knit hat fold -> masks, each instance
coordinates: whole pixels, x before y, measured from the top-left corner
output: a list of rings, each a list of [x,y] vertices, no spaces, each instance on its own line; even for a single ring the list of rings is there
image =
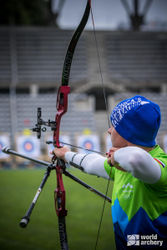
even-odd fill
[[[155,103],[149,100],[142,96],[138,95],[131,98],[124,100],[117,105],[113,110],[111,114],[111,122],[113,126],[116,130],[123,138],[132,143],[137,145],[149,147],[153,147],[156,143],[155,139],[160,126],[161,120],[161,116],[160,107]]]

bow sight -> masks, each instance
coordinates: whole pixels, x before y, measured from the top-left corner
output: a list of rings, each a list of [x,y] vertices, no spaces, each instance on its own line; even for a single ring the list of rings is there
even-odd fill
[[[45,121],[41,118],[42,114],[42,109],[39,107],[38,106],[37,113],[37,123],[36,123],[34,128],[32,128],[32,131],[37,133],[37,138],[40,139],[41,137],[41,131],[44,132],[46,132],[46,127],[41,127],[44,126],[51,127],[51,130],[54,131],[54,141],[59,141],[59,133],[60,121],[63,114],[66,113],[68,105],[68,95],[70,91],[70,87],[68,86],[60,86],[58,92],[57,97],[57,101],[56,105],[57,109],[57,113],[55,119],[55,121],[51,121],[50,119],[47,121]],[[59,146],[58,144],[57,146]]]
[[[52,132],[53,131],[56,130],[56,121],[49,121],[51,120],[45,121],[41,118],[42,114],[42,110],[39,106],[37,109],[37,123],[36,123],[34,128],[31,129],[32,131],[37,133],[37,138],[40,139],[41,137],[41,132],[46,132],[46,130],[47,130],[45,126],[51,127]],[[43,126],[45,127],[42,127]]]

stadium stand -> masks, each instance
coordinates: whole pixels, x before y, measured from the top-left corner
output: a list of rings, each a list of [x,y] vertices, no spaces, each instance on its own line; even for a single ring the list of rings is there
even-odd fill
[[[16,122],[17,132],[22,132],[26,128],[30,129],[35,126],[37,114],[37,108],[40,107],[42,108],[42,117],[45,121],[49,119],[53,120],[56,118],[54,117],[56,110],[56,93],[54,94],[40,94],[35,97],[28,94],[20,95],[19,93],[16,97],[16,108],[17,112],[15,116]],[[71,133],[78,132],[82,132],[85,128],[89,128],[90,130],[95,131],[96,129],[95,125],[94,112],[94,106],[92,101],[89,101],[89,98],[85,95],[71,94],[69,97],[69,102],[68,113],[63,117],[62,124],[62,131],[71,132]],[[10,103],[9,96],[5,95],[0,95],[0,132],[10,132],[11,117],[10,116]],[[82,102],[80,101],[85,101],[86,107],[78,108],[78,102]]]
[[[11,61],[10,44],[10,37],[9,30],[5,28],[0,28],[0,81],[1,85],[3,84],[10,83],[11,81]]]
[[[105,40],[106,47],[107,53],[106,55],[108,63],[108,70],[111,79],[124,84],[133,84],[134,86],[138,85],[142,86],[147,84],[156,85],[165,81],[167,81],[167,33],[155,32],[117,32],[106,35]]]
[[[61,31],[55,28],[37,28],[35,27],[27,28],[0,28],[0,73],[0,81],[1,87],[5,83],[11,83],[11,64],[13,60],[17,65],[17,86],[22,87],[28,86],[36,83],[42,85],[49,86],[60,82],[64,59],[68,44],[70,40],[72,35],[72,31],[66,30]],[[73,62],[73,66],[71,70],[71,77],[75,83],[76,82],[85,81],[87,76],[86,49],[86,43],[83,35],[77,46],[77,51],[74,56]],[[10,48],[15,46],[14,51]]]
[[[14,76],[18,87],[30,87],[33,83],[42,88],[59,86],[64,59],[67,47],[73,33],[71,30],[61,30],[51,27],[15,27],[11,28],[7,27],[0,27],[0,87],[9,86]],[[119,90],[118,85],[122,85],[124,92],[126,86],[133,88],[137,87],[140,89],[156,86],[160,87],[167,82],[167,32],[145,32],[115,31],[100,31],[96,33],[101,60],[102,69],[105,86],[115,88],[115,93]],[[85,31],[82,36],[77,45],[71,70],[71,74],[70,81],[71,85],[74,89],[87,84],[90,89],[93,87],[100,85],[100,80],[99,65],[93,33],[89,31]]]
[[[0,93],[0,132],[9,133],[13,132],[12,125],[16,127],[16,132],[21,132],[26,128],[32,128],[36,122],[36,115],[37,107],[42,107],[43,111],[43,119],[54,119],[56,104],[56,93],[57,89],[60,85],[62,68],[67,47],[73,33],[71,30],[62,30],[52,27],[0,27],[0,90],[12,86],[16,86],[18,90],[22,88],[28,88],[32,90],[32,86],[37,86],[36,94],[30,91],[30,94],[16,94],[16,99],[13,103],[13,111],[11,101],[9,95]],[[138,93],[142,94],[156,102],[161,106],[162,118],[162,123],[160,133],[167,133],[167,93],[167,32],[148,32],[112,31],[97,31],[96,34],[101,59],[101,63],[104,85],[108,91],[110,112],[115,102]],[[95,91],[102,91],[102,86],[96,47],[92,31],[85,31],[78,44],[75,52],[71,70],[70,81],[70,85],[73,91],[92,94],[96,96]],[[67,114],[63,117],[62,124],[62,131],[69,134],[80,133],[86,128],[99,133],[100,137],[107,129],[106,115],[104,111],[96,112],[94,101],[90,102],[90,97],[70,94],[69,99],[69,109]],[[88,105],[83,108],[79,104],[78,100],[81,100]],[[54,92],[50,93],[44,93],[47,88],[52,88]],[[155,94],[151,93],[154,88],[160,92]],[[15,123],[12,122],[15,116]],[[97,99],[96,102],[102,101]],[[130,90],[134,92],[129,93]]]
[[[10,132],[11,130],[11,125],[10,108],[10,102],[9,95],[0,95],[0,130],[1,134],[2,132],[6,133],[4,132]]]

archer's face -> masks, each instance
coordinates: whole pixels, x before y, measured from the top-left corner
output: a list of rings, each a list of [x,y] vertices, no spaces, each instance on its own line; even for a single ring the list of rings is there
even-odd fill
[[[119,135],[113,126],[112,126],[108,129],[108,133],[110,134],[112,145],[114,147],[119,147],[117,148],[125,147],[127,146],[127,142],[124,138]]]

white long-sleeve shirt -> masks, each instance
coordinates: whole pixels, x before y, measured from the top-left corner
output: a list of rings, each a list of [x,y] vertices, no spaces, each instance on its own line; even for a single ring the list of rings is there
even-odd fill
[[[114,158],[117,163],[125,170],[130,173],[135,177],[146,183],[148,183],[152,184],[157,182],[160,178],[161,174],[161,170],[159,165],[152,157],[149,153],[142,149],[138,147],[130,146],[116,150],[114,154]],[[81,154],[72,152],[68,152],[65,154],[65,158],[68,163],[72,162],[81,166],[86,173],[96,175],[108,179],[109,177],[104,167],[104,163],[106,159],[106,158],[98,154],[93,153],[91,154]]]

